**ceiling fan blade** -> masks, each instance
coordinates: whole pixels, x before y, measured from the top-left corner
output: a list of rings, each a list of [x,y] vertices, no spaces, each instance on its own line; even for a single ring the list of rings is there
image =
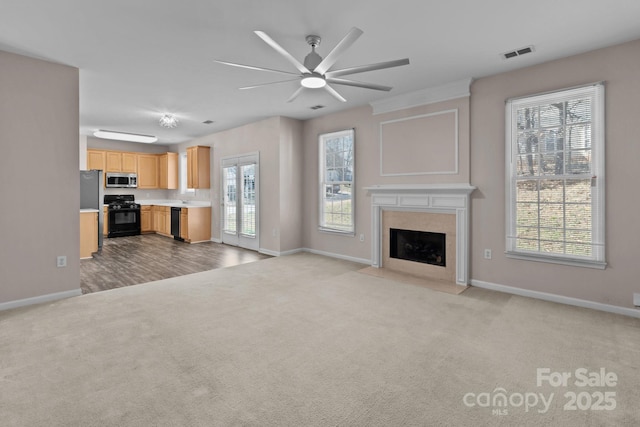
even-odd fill
[[[325,74],[330,67],[334,65],[339,56],[351,46],[363,33],[363,31],[355,27],[353,27],[347,34],[334,48],[318,65],[313,71],[320,74]]]
[[[367,65],[353,67],[337,70],[331,71],[324,74],[328,78],[332,78],[340,76],[364,72],[389,68],[406,65],[410,64],[408,58],[403,59],[397,60],[378,63]]]
[[[328,84],[323,87],[331,94],[331,95],[337,99],[342,102],[346,102],[346,99],[343,97],[336,91],[330,86]]]
[[[236,63],[225,61],[218,60],[214,60],[215,62],[220,63],[226,65],[242,68],[250,69],[254,70],[271,72],[280,74],[293,75],[298,76],[298,74],[286,71],[284,71],[272,69],[261,67],[247,65]]]
[[[260,37],[264,41],[275,50],[283,56],[301,73],[310,73],[310,70],[309,70],[276,42],[270,37],[262,31],[254,31],[254,33]]]
[[[303,91],[304,87],[300,86],[291,96],[286,102],[289,103],[296,99],[300,94]]]
[[[238,88],[239,90],[243,90],[257,88],[267,86],[284,83],[295,81],[298,81],[297,77],[296,79],[291,79],[282,81],[272,82],[242,87]]]
[[[326,82],[334,84],[338,84],[343,85],[352,86],[370,89],[384,91],[390,91],[393,87],[374,84],[355,81],[351,80],[336,78],[326,78]]]

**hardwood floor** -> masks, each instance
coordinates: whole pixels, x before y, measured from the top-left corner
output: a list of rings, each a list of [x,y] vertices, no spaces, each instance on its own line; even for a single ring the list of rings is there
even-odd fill
[[[80,281],[83,294],[132,285],[224,267],[252,262],[271,257],[253,251],[212,242],[188,244],[155,234],[142,235],[113,238],[105,238],[101,251],[95,254],[92,259],[80,260]]]

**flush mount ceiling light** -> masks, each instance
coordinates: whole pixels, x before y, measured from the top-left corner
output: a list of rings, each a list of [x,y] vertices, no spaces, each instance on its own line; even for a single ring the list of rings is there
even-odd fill
[[[94,132],[94,136],[101,138],[107,139],[127,141],[131,142],[150,143],[156,142],[158,139],[156,136],[127,133],[114,131],[102,130],[98,130]]]
[[[159,123],[162,127],[169,128],[169,129],[177,127],[177,126],[179,122],[175,115],[167,113],[168,114],[163,114],[163,116],[159,119]]]

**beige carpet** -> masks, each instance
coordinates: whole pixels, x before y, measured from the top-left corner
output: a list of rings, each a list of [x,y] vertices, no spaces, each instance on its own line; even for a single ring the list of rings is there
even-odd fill
[[[479,426],[483,425],[580,426],[640,426],[640,320],[472,288],[456,296],[413,285],[357,273],[363,266],[309,254],[299,254],[72,298],[47,304],[0,312],[0,425],[5,426]],[[618,376],[615,386],[575,385],[575,372],[581,368],[599,372],[601,368]],[[537,385],[536,368],[573,374],[566,386]],[[565,410],[573,391],[578,397],[575,410]],[[540,397],[549,402],[546,413]]]

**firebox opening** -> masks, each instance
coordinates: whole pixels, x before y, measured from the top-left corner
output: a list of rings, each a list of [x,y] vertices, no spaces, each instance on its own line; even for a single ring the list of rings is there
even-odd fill
[[[390,257],[434,265],[446,267],[445,233],[441,233],[396,229],[390,228]]]

